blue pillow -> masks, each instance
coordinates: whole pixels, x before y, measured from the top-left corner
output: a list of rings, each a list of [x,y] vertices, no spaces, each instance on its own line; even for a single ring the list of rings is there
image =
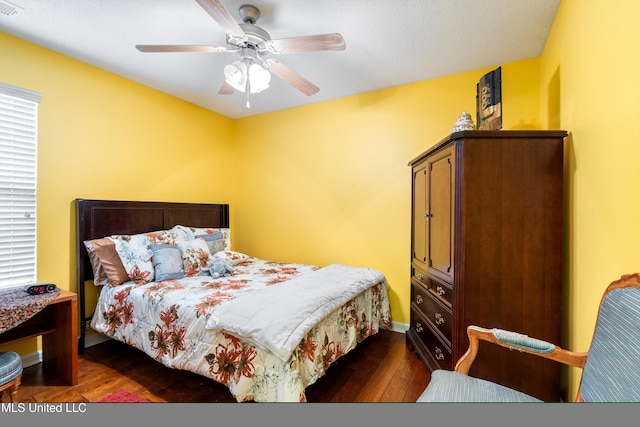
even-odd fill
[[[152,260],[155,272],[155,281],[173,280],[180,279],[184,277],[183,261],[180,249],[177,245],[171,245],[155,244],[150,246],[150,248],[153,253]]]

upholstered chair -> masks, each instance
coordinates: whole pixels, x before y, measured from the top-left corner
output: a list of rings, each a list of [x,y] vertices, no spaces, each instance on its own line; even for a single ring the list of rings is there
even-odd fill
[[[571,366],[583,369],[579,388],[575,401],[580,402],[640,402],[640,273],[623,276],[609,285],[601,300],[594,333],[588,353],[577,353],[563,349],[553,344],[513,332],[469,326],[467,330],[470,342],[469,350],[460,358],[453,371],[433,370],[431,381],[417,401],[422,402],[540,402],[539,400],[518,391],[467,375],[477,354],[480,340],[487,341],[509,349],[544,357]]]
[[[20,356],[16,353],[11,351],[6,352],[0,352],[0,399],[6,390],[10,392],[10,401],[13,403],[17,402],[18,389],[20,385],[23,368]]]

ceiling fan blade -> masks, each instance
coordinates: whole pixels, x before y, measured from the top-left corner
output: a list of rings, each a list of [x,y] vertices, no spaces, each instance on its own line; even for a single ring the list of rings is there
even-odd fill
[[[224,31],[238,37],[243,37],[245,34],[233,17],[221,3],[219,0],[196,0],[200,6],[204,9]]]
[[[234,88],[225,80],[224,80],[218,92],[219,95],[229,95],[233,93],[234,93]]]
[[[200,45],[136,45],[137,49],[142,52],[203,52],[208,53],[227,52],[231,51],[227,48],[223,47]]]
[[[273,59],[268,59],[266,62],[269,70],[274,74],[294,87],[304,94],[310,96],[318,92],[319,88],[296,72],[287,66]]]
[[[338,33],[329,33],[331,34],[314,35],[272,40],[266,41],[267,48],[273,53],[281,54],[290,53],[295,53],[317,51],[343,50],[346,48],[346,44],[342,36]]]

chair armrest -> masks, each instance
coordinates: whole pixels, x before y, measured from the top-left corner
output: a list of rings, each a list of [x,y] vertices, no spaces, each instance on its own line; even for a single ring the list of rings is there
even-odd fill
[[[472,325],[467,328],[467,332],[470,342],[468,350],[457,362],[454,369],[457,372],[468,375],[471,366],[477,355],[480,340],[490,342],[512,350],[516,349],[521,352],[543,357],[549,359],[571,366],[580,368],[584,368],[587,358],[587,353],[577,353],[566,350],[545,341],[529,337],[525,335],[513,332],[496,329],[487,329]]]

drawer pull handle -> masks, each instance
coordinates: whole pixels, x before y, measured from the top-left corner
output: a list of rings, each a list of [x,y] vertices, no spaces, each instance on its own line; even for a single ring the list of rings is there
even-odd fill
[[[445,294],[445,290],[440,286],[437,286],[436,290],[437,294],[437,295],[441,296]]]
[[[423,332],[423,328],[420,322],[417,322],[416,325],[416,331],[420,333]]]
[[[434,315],[436,324],[439,325],[443,324],[445,321],[443,317],[440,313],[436,312]]]
[[[424,276],[420,273],[419,272],[418,276],[417,276],[420,281],[422,281],[424,278]]]
[[[435,358],[438,360],[443,360],[445,357],[442,351],[439,347],[436,346],[434,350],[435,354]]]
[[[416,303],[419,305],[423,303],[424,301],[421,295],[419,293],[416,297]]]

